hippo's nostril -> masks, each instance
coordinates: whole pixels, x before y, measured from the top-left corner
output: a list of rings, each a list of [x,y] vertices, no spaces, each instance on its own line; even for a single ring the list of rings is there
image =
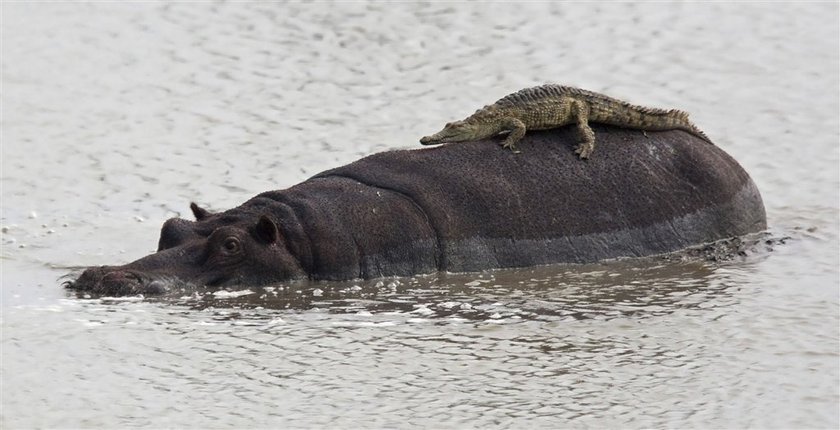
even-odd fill
[[[116,295],[138,294],[142,292],[143,280],[141,275],[132,271],[118,270],[114,270],[105,274],[96,285],[92,289],[92,291],[103,294]]]
[[[142,284],[143,283],[143,279],[141,275],[136,272],[131,271],[127,271],[129,272],[126,272],[126,278],[128,278],[138,283],[138,284]]]
[[[144,279],[139,273],[131,271],[116,270],[107,273],[101,278],[100,283],[106,284],[115,284],[137,286],[144,284]]]

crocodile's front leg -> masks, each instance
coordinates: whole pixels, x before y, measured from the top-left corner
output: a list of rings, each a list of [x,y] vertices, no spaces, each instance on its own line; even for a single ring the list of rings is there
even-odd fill
[[[513,117],[507,117],[502,120],[500,124],[503,131],[509,131],[509,133],[505,140],[501,143],[504,148],[508,148],[512,151],[516,152],[515,144],[526,134],[526,125],[520,120]]]
[[[588,103],[578,100],[572,101],[571,111],[572,119],[577,125],[578,131],[580,136],[581,142],[576,148],[575,152],[579,155],[581,159],[587,159],[592,153],[594,149],[595,136],[594,132],[588,124],[588,120],[590,111]]]

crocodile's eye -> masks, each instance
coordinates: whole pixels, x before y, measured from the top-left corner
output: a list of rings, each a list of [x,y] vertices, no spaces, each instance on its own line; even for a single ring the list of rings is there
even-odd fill
[[[228,237],[223,243],[223,249],[225,253],[230,254],[235,254],[239,252],[241,248],[241,244],[238,238],[234,237]]]

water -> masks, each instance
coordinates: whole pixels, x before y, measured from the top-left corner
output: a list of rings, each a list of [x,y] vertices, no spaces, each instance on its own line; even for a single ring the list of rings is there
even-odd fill
[[[838,427],[838,323],[838,211],[840,126],[837,4],[552,4],[488,5],[459,3],[414,5],[202,3],[169,4],[127,3],[2,5],[2,426],[6,428],[59,427],[552,427]],[[196,291],[174,299],[85,299],[63,290],[58,278],[81,266],[125,263],[154,251],[161,223],[171,216],[187,216],[189,200],[217,210],[233,207],[261,191],[288,187],[318,172],[381,150],[419,146],[415,140],[517,89],[547,82],[575,85],[647,105],[688,110],[696,122],[751,173],[766,202],[771,238],[791,237],[782,244],[753,246],[745,255],[723,262],[658,259],[336,283],[301,283],[228,292]]]

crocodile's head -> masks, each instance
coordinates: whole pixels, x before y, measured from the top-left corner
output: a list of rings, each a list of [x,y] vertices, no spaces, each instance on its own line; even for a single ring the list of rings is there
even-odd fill
[[[479,134],[479,126],[463,121],[455,121],[457,122],[447,123],[443,129],[434,135],[422,137],[419,142],[424,145],[430,145],[454,142],[461,142],[475,140],[485,137]]]

